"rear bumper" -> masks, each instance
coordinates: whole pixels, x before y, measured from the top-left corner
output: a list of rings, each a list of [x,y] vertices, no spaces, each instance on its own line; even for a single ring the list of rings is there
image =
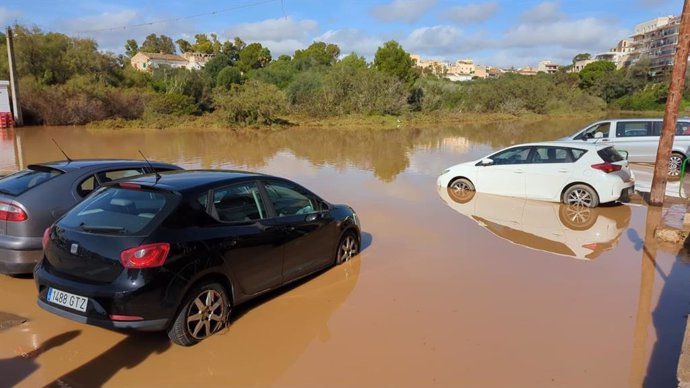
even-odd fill
[[[9,275],[28,274],[32,273],[36,264],[41,258],[43,253],[42,249],[34,250],[17,250],[0,248],[0,273]]]
[[[613,184],[603,187],[597,190],[600,197],[600,203],[605,203],[617,201],[621,200],[625,201],[629,199],[627,194],[634,190],[634,180],[624,182],[619,178],[615,177],[618,179],[613,180]]]
[[[52,305],[39,298],[38,301],[38,306],[49,312],[68,319],[82,323],[98,326],[111,329],[122,330],[153,331],[161,331],[167,329],[168,320],[165,319],[134,321],[116,321],[99,319],[86,316],[71,312]]]

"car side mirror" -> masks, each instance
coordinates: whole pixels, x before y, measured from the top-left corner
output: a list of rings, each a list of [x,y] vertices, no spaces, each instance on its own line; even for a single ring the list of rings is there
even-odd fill
[[[307,215],[306,214],[305,221],[308,222],[312,222],[318,219],[320,215],[320,213],[311,213]]]
[[[481,165],[486,166],[492,165],[494,162],[491,158],[485,158],[480,161],[480,163]]]
[[[599,139],[597,138],[602,138],[604,137],[602,132],[596,132],[593,137]]]

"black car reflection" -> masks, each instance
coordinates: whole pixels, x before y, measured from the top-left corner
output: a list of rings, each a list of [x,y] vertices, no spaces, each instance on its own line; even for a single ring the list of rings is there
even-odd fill
[[[56,222],[44,235],[44,257],[34,271],[41,307],[58,315],[85,323],[117,329],[166,330],[173,341],[182,345],[191,345],[220,330],[226,323],[230,308],[264,293],[333,265],[347,261],[359,251],[360,241],[359,221],[354,211],[346,205],[333,205],[290,180],[260,174],[226,171],[180,171],[125,180],[98,190]]]
[[[631,215],[630,207],[623,205],[611,207],[590,208],[479,193],[456,193],[451,189],[439,188],[439,195],[450,207],[462,214],[471,218],[497,236],[519,245],[529,248],[561,255],[590,260],[595,258],[603,252],[615,247],[622,233],[628,226]]]

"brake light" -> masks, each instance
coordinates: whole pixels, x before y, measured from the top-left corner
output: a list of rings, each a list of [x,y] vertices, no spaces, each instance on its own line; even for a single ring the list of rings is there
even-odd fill
[[[596,164],[591,165],[592,168],[603,171],[607,173],[611,173],[612,172],[621,170],[622,166],[620,165],[614,164],[607,162],[604,163]]]
[[[123,182],[125,183],[119,183],[118,186],[122,188],[135,189],[140,189],[141,187],[142,186],[138,184]]]
[[[50,227],[49,227],[47,228],[46,228],[43,234],[42,241],[42,246],[45,251],[46,246],[49,241],[50,235]]]
[[[19,222],[24,221],[28,219],[26,212],[20,208],[11,204],[4,202],[0,202],[0,220],[13,221]]]
[[[168,243],[154,243],[131,248],[121,252],[120,261],[125,268],[146,268],[159,267],[163,265],[169,252],[170,246]]]
[[[119,315],[109,315],[109,316],[111,320],[124,321],[130,321],[143,320],[143,317],[139,316]]]

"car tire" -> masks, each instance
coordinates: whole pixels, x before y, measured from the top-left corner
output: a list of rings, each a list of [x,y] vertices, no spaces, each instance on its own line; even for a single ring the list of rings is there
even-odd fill
[[[598,218],[598,215],[596,211],[588,207],[563,204],[559,206],[559,219],[564,226],[571,230],[582,231],[590,229],[596,222]]]
[[[475,193],[475,188],[472,182],[465,178],[457,178],[452,180],[448,186],[448,191],[450,198],[459,203],[467,203],[474,197]]]
[[[336,265],[338,265],[346,262],[359,253],[359,243],[355,235],[351,232],[346,232],[343,236],[338,244],[335,257],[335,261]]]
[[[584,184],[576,184],[569,187],[563,194],[562,202],[568,205],[584,206],[591,208],[597,207],[599,203],[599,199],[596,191],[589,186]]]
[[[168,331],[168,337],[175,343],[182,346],[191,346],[212,335],[225,327],[230,311],[230,305],[226,290],[221,284],[214,282],[207,282],[196,286],[189,292],[177,314],[175,320]]]
[[[669,159],[668,166],[668,177],[677,177],[681,174],[682,165],[685,159],[684,155],[680,153],[676,152],[672,152]]]

